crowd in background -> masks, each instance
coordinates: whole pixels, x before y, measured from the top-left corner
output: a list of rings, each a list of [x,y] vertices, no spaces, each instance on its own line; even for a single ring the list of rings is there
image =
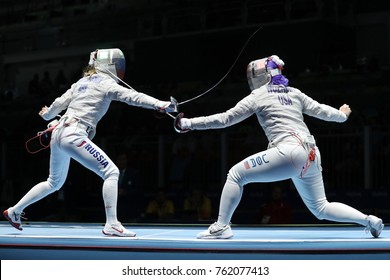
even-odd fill
[[[1,205],[4,209],[15,202],[37,181],[47,179],[48,151],[29,155],[24,146],[27,140],[46,127],[46,123],[38,115],[39,108],[49,104],[79,78],[89,58],[89,53],[78,51],[88,43],[96,48],[109,42],[124,50],[127,61],[127,73],[125,80],[138,90],[161,99],[171,96],[183,101],[207,90],[227,71],[246,39],[261,24],[266,24],[248,45],[235,66],[223,82],[205,96],[181,106],[180,110],[190,117],[215,113],[227,110],[249,93],[245,70],[250,60],[273,54],[279,54],[286,62],[285,73],[293,87],[297,87],[320,102],[336,107],[348,102],[353,112],[346,124],[325,123],[308,117],[305,120],[321,149],[325,181],[329,200],[336,199],[373,212],[382,211],[380,216],[388,215],[390,152],[390,97],[389,93],[390,73],[386,58],[374,52],[365,54],[355,46],[356,27],[342,22],[341,17],[347,17],[357,11],[368,13],[375,6],[354,1],[276,1],[272,6],[266,1],[225,1],[188,1],[126,1],[134,16],[127,22],[128,11],[119,7],[118,1],[76,1],[41,1],[50,4],[63,3],[62,10],[36,4],[38,11],[25,11],[16,9],[21,3],[14,2],[15,9],[2,10],[0,26],[23,24],[27,27],[42,22],[52,24],[51,28],[25,33],[11,32],[0,36],[0,54],[16,63],[2,63],[0,82]],[[170,222],[207,223],[215,218],[218,209],[220,192],[228,169],[244,157],[264,149],[268,144],[254,116],[238,127],[232,127],[222,131],[196,131],[181,135],[173,130],[172,119],[158,113],[114,103],[105,117],[99,124],[95,141],[104,148],[121,170],[118,207],[119,219],[123,222]],[[63,188],[38,204],[31,206],[26,214],[34,220],[71,221],[100,221],[102,215],[101,182],[100,178],[86,170],[72,167],[78,163],[72,162],[69,176]],[[303,205],[290,182],[249,185],[233,222],[261,224],[310,222],[312,218]],[[41,50],[65,54],[71,50],[78,54],[70,60],[66,55],[40,61],[34,55]],[[99,21],[99,14],[111,13],[111,20]],[[26,62],[20,61],[17,55],[31,53]],[[294,36],[294,41],[281,39],[282,34]],[[25,86],[18,84],[15,77],[24,78]],[[158,6],[149,12],[145,3]],[[51,214],[52,205],[61,210]],[[25,75],[23,69],[35,69]],[[126,39],[121,30],[126,25]],[[91,33],[92,26],[100,31]],[[299,49],[292,49],[293,42]],[[381,43],[374,43],[380,49]]]

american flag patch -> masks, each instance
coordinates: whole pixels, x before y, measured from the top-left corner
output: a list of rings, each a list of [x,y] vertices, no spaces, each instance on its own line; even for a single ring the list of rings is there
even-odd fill
[[[246,169],[250,169],[250,166],[247,160],[246,162],[245,160],[244,165]]]

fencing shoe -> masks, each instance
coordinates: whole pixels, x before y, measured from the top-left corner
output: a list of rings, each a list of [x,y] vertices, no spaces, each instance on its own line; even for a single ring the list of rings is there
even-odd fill
[[[130,231],[123,227],[123,225],[119,222],[111,224],[106,223],[104,228],[101,232],[105,235],[111,236],[128,237],[135,237],[136,235],[136,233]]]
[[[198,233],[197,236],[198,239],[228,239],[232,237],[233,237],[233,233],[231,229],[230,225],[221,225],[216,222],[209,226],[208,230]]]
[[[367,217],[368,223],[366,228],[366,232],[370,231],[373,237],[378,238],[382,231],[384,227],[384,225],[382,221],[382,219],[375,217],[377,216],[370,215]]]
[[[12,207],[11,207],[4,211],[3,212],[4,217],[9,221],[9,222],[12,226],[19,230],[23,230],[23,228],[21,222],[22,217],[24,214],[23,212],[18,214],[14,211],[13,211]]]

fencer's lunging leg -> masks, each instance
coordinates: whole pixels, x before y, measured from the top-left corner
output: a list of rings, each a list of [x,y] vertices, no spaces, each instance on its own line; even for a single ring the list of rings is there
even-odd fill
[[[36,202],[50,194],[56,190],[56,189],[52,188],[47,181],[46,181],[39,183],[32,188],[26,194],[16,205],[12,207],[14,212],[18,214],[22,213],[25,208],[30,205]]]
[[[332,221],[339,222],[357,223],[367,227],[368,222],[367,215],[364,214],[356,209],[349,206],[345,204],[336,202],[327,202],[324,206],[322,211],[318,218],[320,219],[324,219]]]
[[[325,193],[321,171],[314,170],[313,168],[312,173],[302,178],[293,178],[293,182],[305,204],[308,208],[318,219],[323,220],[323,219],[336,222],[355,223],[365,226],[368,224],[367,215],[366,215],[354,208],[342,203],[334,202],[328,202]]]
[[[237,181],[232,177],[230,173],[229,173],[222,192],[220,203],[219,214],[217,222],[221,225],[226,225],[230,223],[232,216],[240,201],[242,196],[243,190],[243,186],[240,186]]]
[[[50,159],[50,173],[47,181],[42,182],[37,184],[26,193],[24,197],[14,206],[12,207],[14,212],[18,214],[22,213],[25,208],[34,203],[40,200],[50,194],[60,189],[63,185],[66,179],[67,174],[69,168],[70,158],[57,149],[57,146],[53,146]]]

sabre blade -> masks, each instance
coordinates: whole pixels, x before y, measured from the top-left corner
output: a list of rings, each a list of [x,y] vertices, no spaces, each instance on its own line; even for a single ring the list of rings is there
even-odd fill
[[[165,112],[166,114],[175,120],[177,118],[171,114],[172,113]]]

